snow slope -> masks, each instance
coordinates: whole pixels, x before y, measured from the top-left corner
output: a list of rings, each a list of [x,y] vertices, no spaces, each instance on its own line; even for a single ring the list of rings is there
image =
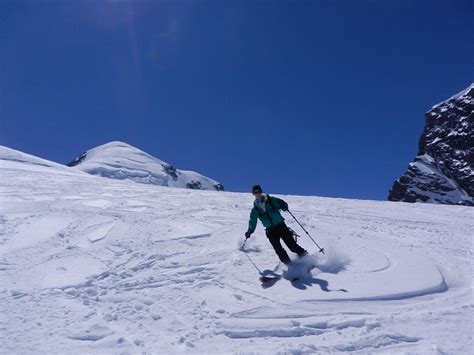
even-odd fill
[[[327,251],[327,256],[317,255],[307,258],[318,265],[307,278],[293,284],[284,279],[262,286],[248,256],[267,274],[283,273],[260,225],[244,251],[240,250],[252,200],[251,194],[175,189],[100,178],[80,173],[60,173],[52,167],[42,167],[22,156],[23,162],[7,160],[3,149],[0,156],[0,219],[0,353],[233,353],[331,353],[348,352],[364,354],[376,352],[438,354],[469,354],[472,350],[473,209],[469,207],[351,200],[293,196],[282,196],[307,229]],[[311,252],[317,249],[301,232],[300,243]],[[299,227],[288,218],[288,225],[299,232]]]
[[[90,174],[114,179],[135,181],[141,183],[165,186],[195,189],[210,190],[216,190],[220,191],[224,189],[223,185],[218,182],[193,171],[189,171],[179,170],[167,163],[150,155],[143,151],[126,143],[120,142],[112,142],[93,148],[82,154],[67,165]]]

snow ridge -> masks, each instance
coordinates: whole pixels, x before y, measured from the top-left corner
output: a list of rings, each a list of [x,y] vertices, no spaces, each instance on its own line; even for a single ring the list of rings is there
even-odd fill
[[[456,94],[447,99],[433,106],[432,109],[436,108],[439,106],[444,105],[449,102],[454,100],[458,100],[463,97],[466,96],[468,96],[470,91],[473,90],[474,90],[474,83],[471,83],[468,87]]]
[[[30,170],[49,172],[56,174],[71,174],[73,175],[88,176],[80,171],[75,170],[61,164],[44,159],[22,152],[4,146],[0,146],[0,169]]]

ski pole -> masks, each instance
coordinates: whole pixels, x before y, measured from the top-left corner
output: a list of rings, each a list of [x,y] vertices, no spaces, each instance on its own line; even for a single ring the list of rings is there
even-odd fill
[[[288,210],[289,213],[298,224],[308,236],[319,249],[319,252],[325,254],[324,249],[325,248],[321,248],[317,243],[311,236],[308,232],[296,218],[290,210]]]
[[[256,269],[259,273],[262,277],[263,275],[263,273],[258,267],[252,260],[247,253],[243,250],[247,240],[247,238],[242,245],[241,249],[244,253],[248,259]]]

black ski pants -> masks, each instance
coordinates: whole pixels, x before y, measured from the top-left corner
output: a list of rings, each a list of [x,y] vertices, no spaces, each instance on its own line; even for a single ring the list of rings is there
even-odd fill
[[[289,256],[285,250],[282,246],[280,238],[282,239],[290,250],[300,256],[307,254],[306,250],[297,244],[293,237],[293,233],[289,229],[284,222],[266,229],[266,235],[274,249],[280,260],[286,265],[290,260]]]

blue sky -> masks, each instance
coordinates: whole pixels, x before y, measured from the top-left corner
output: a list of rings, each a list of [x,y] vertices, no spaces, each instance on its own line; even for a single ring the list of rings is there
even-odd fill
[[[252,184],[261,183],[267,192],[386,200],[389,188],[416,155],[418,140],[424,124],[423,113],[433,105],[463,89],[473,81],[472,13],[474,9],[472,1],[414,1],[339,0],[291,1],[213,1],[183,0],[174,1],[76,0],[1,0],[0,8],[0,144],[65,164],[85,150],[113,140],[125,141],[182,169],[195,170],[220,181],[231,191],[248,191]]]

